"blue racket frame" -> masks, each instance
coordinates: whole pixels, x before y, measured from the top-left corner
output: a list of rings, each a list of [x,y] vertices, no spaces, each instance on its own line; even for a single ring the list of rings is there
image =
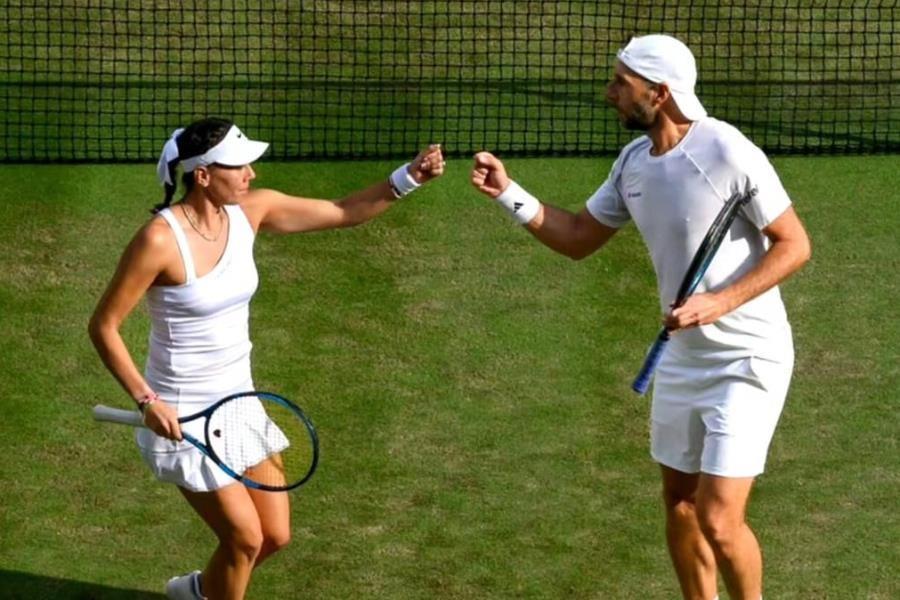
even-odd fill
[[[250,488],[273,492],[286,491],[297,488],[307,482],[316,471],[319,459],[319,442],[317,432],[314,425],[298,406],[289,400],[277,394],[260,391],[249,391],[236,393],[223,398],[204,410],[179,419],[179,423],[184,423],[201,418],[207,418],[204,429],[205,444],[190,434],[182,432],[182,437],[215,462],[225,473]],[[312,461],[306,474],[297,481],[285,486],[273,486],[262,484],[237,473],[221,460],[212,448],[210,437],[210,421],[209,416],[222,405],[237,399],[251,396],[262,398],[277,403],[293,412],[304,425],[309,435],[309,440],[312,450]]]
[[[757,189],[753,188],[747,193],[737,192],[728,199],[714,220],[694,256],[679,289],[673,308],[681,306],[693,293],[701,281],[738,213],[739,209],[755,196]],[[653,374],[662,358],[665,348],[669,341],[671,332],[663,327],[648,352],[641,369],[632,384],[632,390],[643,396],[649,387]]]

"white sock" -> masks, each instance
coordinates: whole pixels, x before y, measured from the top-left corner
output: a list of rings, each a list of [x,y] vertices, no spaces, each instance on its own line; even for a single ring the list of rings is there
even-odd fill
[[[198,600],[207,600],[205,596],[202,594],[201,579],[199,571],[194,573],[191,582],[191,587]]]

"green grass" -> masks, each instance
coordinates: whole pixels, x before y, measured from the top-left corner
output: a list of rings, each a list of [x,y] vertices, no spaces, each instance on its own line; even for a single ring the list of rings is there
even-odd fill
[[[642,242],[630,226],[596,257],[575,264],[544,249],[466,184],[467,161],[451,161],[447,176],[360,229],[258,239],[256,255],[263,282],[251,309],[256,384],[296,398],[316,421],[322,440],[321,468],[308,486],[294,494],[294,543],[255,576],[250,598],[556,598],[663,599],[678,596],[664,546],[657,470],[647,454],[648,403],[629,392],[629,381],[658,325],[655,285]],[[1,476],[7,487],[0,509],[0,589],[11,598],[156,598],[165,578],[201,565],[213,546],[212,537],[172,488],[152,481],[125,430],[92,423],[89,408],[97,401],[127,406],[128,401],[96,357],[86,335],[86,322],[125,244],[159,198],[151,166],[0,166],[0,397],[3,407]],[[798,360],[792,392],[749,513],[765,549],[768,598],[891,598],[899,596],[898,582],[897,359],[900,336],[893,303],[898,294],[896,157],[776,159],[776,165],[813,237],[814,259],[782,289],[795,330]],[[388,174],[392,162],[260,164],[259,184],[307,195],[334,198]],[[607,174],[608,160],[509,160],[513,176],[544,200],[576,210]],[[125,324],[124,334],[139,364],[144,361],[147,323],[142,309]]]

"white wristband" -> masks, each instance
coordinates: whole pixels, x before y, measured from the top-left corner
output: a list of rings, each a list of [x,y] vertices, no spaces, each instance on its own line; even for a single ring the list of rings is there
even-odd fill
[[[389,179],[390,186],[395,198],[401,198],[405,196],[419,188],[421,184],[415,180],[409,172],[409,162],[396,169],[390,176]]]
[[[525,190],[514,181],[511,181],[509,185],[496,199],[510,214],[519,224],[525,225],[535,218],[540,210],[541,205],[540,201]]]

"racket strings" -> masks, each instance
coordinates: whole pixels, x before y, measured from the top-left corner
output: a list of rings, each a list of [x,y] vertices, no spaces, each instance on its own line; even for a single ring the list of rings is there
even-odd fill
[[[314,456],[313,440],[305,422],[292,408],[264,396],[254,394],[236,398],[219,406],[209,417],[207,436],[209,445],[220,461],[237,475],[242,476],[243,480],[274,488],[288,488],[304,479],[313,466]]]

